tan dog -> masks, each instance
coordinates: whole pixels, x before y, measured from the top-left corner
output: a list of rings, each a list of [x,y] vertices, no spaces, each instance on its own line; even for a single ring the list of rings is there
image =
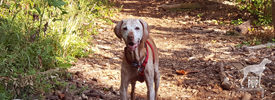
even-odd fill
[[[140,81],[141,82],[145,81],[147,86],[147,96],[149,100],[153,100],[157,99],[157,95],[159,84],[160,76],[158,68],[159,62],[157,47],[149,35],[148,24],[144,21],[140,19],[126,19],[117,23],[115,27],[114,31],[116,35],[119,39],[123,39],[126,45],[124,49],[124,56],[122,64],[121,73],[120,95],[121,100],[127,100],[127,95],[128,85],[131,84],[132,88],[131,95],[131,99],[134,100],[135,98],[135,92],[134,94],[136,81]]]

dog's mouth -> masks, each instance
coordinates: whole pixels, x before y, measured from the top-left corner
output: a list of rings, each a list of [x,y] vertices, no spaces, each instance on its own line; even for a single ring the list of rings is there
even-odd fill
[[[140,43],[140,39],[137,39],[139,40],[135,43],[134,41],[129,41],[127,44],[127,48],[129,48],[131,52],[132,51],[136,50],[136,49]]]
[[[127,47],[132,51],[133,51],[137,48],[139,43],[129,42],[128,41]]]

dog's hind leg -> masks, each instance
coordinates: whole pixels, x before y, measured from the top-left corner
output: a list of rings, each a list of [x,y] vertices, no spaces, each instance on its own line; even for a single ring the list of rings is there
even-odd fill
[[[135,100],[135,87],[136,81],[132,81],[134,82],[131,82],[131,100]]]

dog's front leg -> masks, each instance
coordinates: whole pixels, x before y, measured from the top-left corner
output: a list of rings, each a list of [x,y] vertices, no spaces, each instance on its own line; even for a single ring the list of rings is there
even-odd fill
[[[258,82],[259,88],[263,88],[261,86],[261,74],[263,73],[261,73],[258,75],[259,77],[258,81],[259,80]]]
[[[122,69],[121,72],[121,77],[120,92],[120,96],[121,100],[127,100],[127,93],[129,82],[129,80],[126,74],[126,71],[125,73]]]
[[[147,73],[147,76],[146,74],[145,79],[147,87],[147,96],[148,100],[154,100],[155,98],[154,82],[154,79],[153,74],[155,73]]]
[[[134,82],[131,82],[131,100],[135,100],[135,87],[136,81],[132,81]]]
[[[155,71],[154,79],[155,85],[155,100],[157,100],[158,92],[159,84],[160,78],[160,74],[158,70],[158,67]]]

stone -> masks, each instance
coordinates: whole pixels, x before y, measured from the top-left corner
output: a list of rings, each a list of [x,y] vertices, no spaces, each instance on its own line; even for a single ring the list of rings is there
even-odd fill
[[[229,82],[229,78],[227,77],[226,76],[221,84],[222,89],[226,90],[230,90],[232,86],[233,85]]]

